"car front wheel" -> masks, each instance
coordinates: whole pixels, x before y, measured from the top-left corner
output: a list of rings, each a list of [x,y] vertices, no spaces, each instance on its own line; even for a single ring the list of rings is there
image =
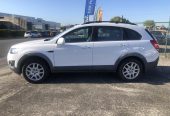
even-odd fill
[[[30,60],[32,61],[28,61],[24,64],[22,72],[23,76],[28,82],[33,83],[40,83],[44,81],[49,74],[49,69],[45,63],[43,61],[39,60],[40,61],[36,60]]]

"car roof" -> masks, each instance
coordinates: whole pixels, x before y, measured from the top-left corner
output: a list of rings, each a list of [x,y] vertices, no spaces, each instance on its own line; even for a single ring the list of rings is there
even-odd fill
[[[122,23],[118,23],[106,22],[103,22],[99,23],[91,23],[76,25],[73,27],[77,28],[89,26],[108,26],[119,27],[126,28],[134,30],[139,30],[137,31],[142,30],[146,29],[143,27],[137,26],[139,25],[130,24]]]

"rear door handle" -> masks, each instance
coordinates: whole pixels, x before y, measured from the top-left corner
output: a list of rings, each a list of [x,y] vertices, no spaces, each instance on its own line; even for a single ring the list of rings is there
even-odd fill
[[[123,47],[127,46],[127,44],[124,44],[124,43],[120,45]]]
[[[83,49],[90,49],[92,47],[88,46],[84,46],[84,47],[81,48]]]

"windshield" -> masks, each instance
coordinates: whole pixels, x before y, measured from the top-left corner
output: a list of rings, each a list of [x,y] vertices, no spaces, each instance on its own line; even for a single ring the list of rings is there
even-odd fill
[[[61,32],[63,33],[58,33],[55,37],[44,39],[44,41],[48,41],[53,40],[57,38],[65,32]]]
[[[58,34],[54,37],[50,39],[52,41],[57,39],[66,33],[73,29],[73,26],[72,28],[68,28],[62,32]]]

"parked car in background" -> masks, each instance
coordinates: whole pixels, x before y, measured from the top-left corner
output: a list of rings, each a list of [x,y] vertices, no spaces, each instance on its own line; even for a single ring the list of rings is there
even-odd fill
[[[60,33],[56,31],[52,31],[50,34],[51,37],[53,37],[59,34]]]
[[[29,31],[25,32],[24,37],[26,38],[30,38],[31,37],[31,33],[32,32]]]
[[[36,38],[41,37],[41,34],[37,31],[27,31],[26,33],[25,31],[24,37],[27,38]]]
[[[41,36],[42,37],[50,37],[50,31],[44,31],[40,32]]]
[[[165,39],[166,35],[166,34],[161,31],[150,31],[151,34],[158,40]]]
[[[169,39],[170,39],[170,34],[166,34],[166,38]]]

